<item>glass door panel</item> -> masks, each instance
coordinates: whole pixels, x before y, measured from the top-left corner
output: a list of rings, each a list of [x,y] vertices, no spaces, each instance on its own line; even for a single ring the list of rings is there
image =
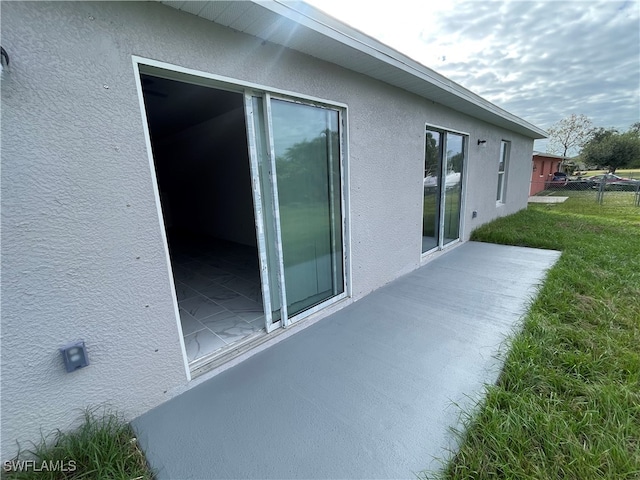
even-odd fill
[[[460,228],[460,218],[462,194],[462,172],[464,157],[464,136],[447,132],[446,137],[446,151],[444,191],[443,228],[443,244],[445,245],[459,238]]]
[[[438,243],[440,218],[439,212],[440,182],[441,177],[440,172],[441,168],[440,157],[442,142],[442,133],[428,130],[427,135],[425,155],[423,210],[423,225],[422,252],[424,253],[437,247]]]
[[[276,162],[277,186],[287,308],[287,315],[292,316],[344,291],[343,251],[340,170],[339,113],[334,110],[285,101],[272,99],[270,104],[273,142]]]

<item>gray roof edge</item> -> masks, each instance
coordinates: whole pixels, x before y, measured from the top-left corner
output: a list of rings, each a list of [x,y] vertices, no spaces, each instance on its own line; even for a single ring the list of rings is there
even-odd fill
[[[547,133],[543,130],[492,103],[464,87],[387,45],[314,7],[302,1],[270,0],[251,0],[259,5],[299,23],[321,34],[328,36],[390,65],[413,75],[490,113],[518,126],[517,130],[521,132],[524,130],[529,132],[533,138],[547,138]]]

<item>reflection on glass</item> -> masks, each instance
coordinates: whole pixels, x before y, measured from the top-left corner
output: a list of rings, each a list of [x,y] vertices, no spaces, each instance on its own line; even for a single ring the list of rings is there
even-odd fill
[[[273,99],[271,107],[279,203],[288,315],[294,315],[344,291],[340,168],[339,116],[337,111]]]
[[[505,141],[501,141],[500,155],[500,159],[498,173],[497,197],[496,198],[498,202],[503,202],[504,198],[504,185],[505,171],[507,151],[507,144]],[[544,161],[543,164],[544,167]]]
[[[443,244],[447,244],[459,238],[460,217],[462,193],[462,172],[464,156],[464,140],[463,136],[447,132],[446,137],[445,189],[444,198],[444,214]]]
[[[438,243],[437,241],[439,230],[439,219],[440,169],[441,132],[427,131],[427,136],[425,156],[424,184],[423,211],[423,228],[422,251],[423,253],[437,247]]]
[[[441,132],[427,129],[426,134],[423,210],[423,226],[422,249],[423,253],[447,244],[459,238],[460,232],[460,218],[462,195],[462,174],[464,159],[464,136],[448,132]]]

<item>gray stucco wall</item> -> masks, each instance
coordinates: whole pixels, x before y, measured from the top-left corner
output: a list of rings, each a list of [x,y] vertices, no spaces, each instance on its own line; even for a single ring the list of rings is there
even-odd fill
[[[2,2],[2,44],[12,58],[2,80],[2,460],[15,452],[15,441],[33,440],[55,428],[67,428],[87,405],[111,403],[131,419],[164,401],[187,384],[168,271],[152,184],[131,57],[133,55],[348,104],[349,130],[350,206],[353,299],[360,297],[420,265],[422,190],[425,123],[469,133],[464,238],[479,224],[525,207],[530,176],[532,140],[481,122],[414,95],[328,63],[255,39],[156,3],[80,3]],[[57,348],[76,339],[86,340],[92,365],[72,374],[65,374]],[[512,141],[507,204],[496,208],[495,196],[500,139]],[[477,138],[487,139],[487,148],[476,147]],[[471,210],[478,210],[478,218],[471,220]]]

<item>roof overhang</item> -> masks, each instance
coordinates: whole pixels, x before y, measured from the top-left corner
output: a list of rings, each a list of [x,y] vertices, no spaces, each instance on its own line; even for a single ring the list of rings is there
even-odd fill
[[[548,153],[536,151],[533,151],[533,157],[543,157],[553,159],[565,160],[569,160],[573,157],[566,157]]]
[[[413,93],[473,117],[534,139],[546,138],[547,134],[543,130],[504,110],[418,62],[303,2],[285,2],[280,0],[262,1],[216,1],[161,1],[167,6],[196,15],[218,24],[338,65]]]

